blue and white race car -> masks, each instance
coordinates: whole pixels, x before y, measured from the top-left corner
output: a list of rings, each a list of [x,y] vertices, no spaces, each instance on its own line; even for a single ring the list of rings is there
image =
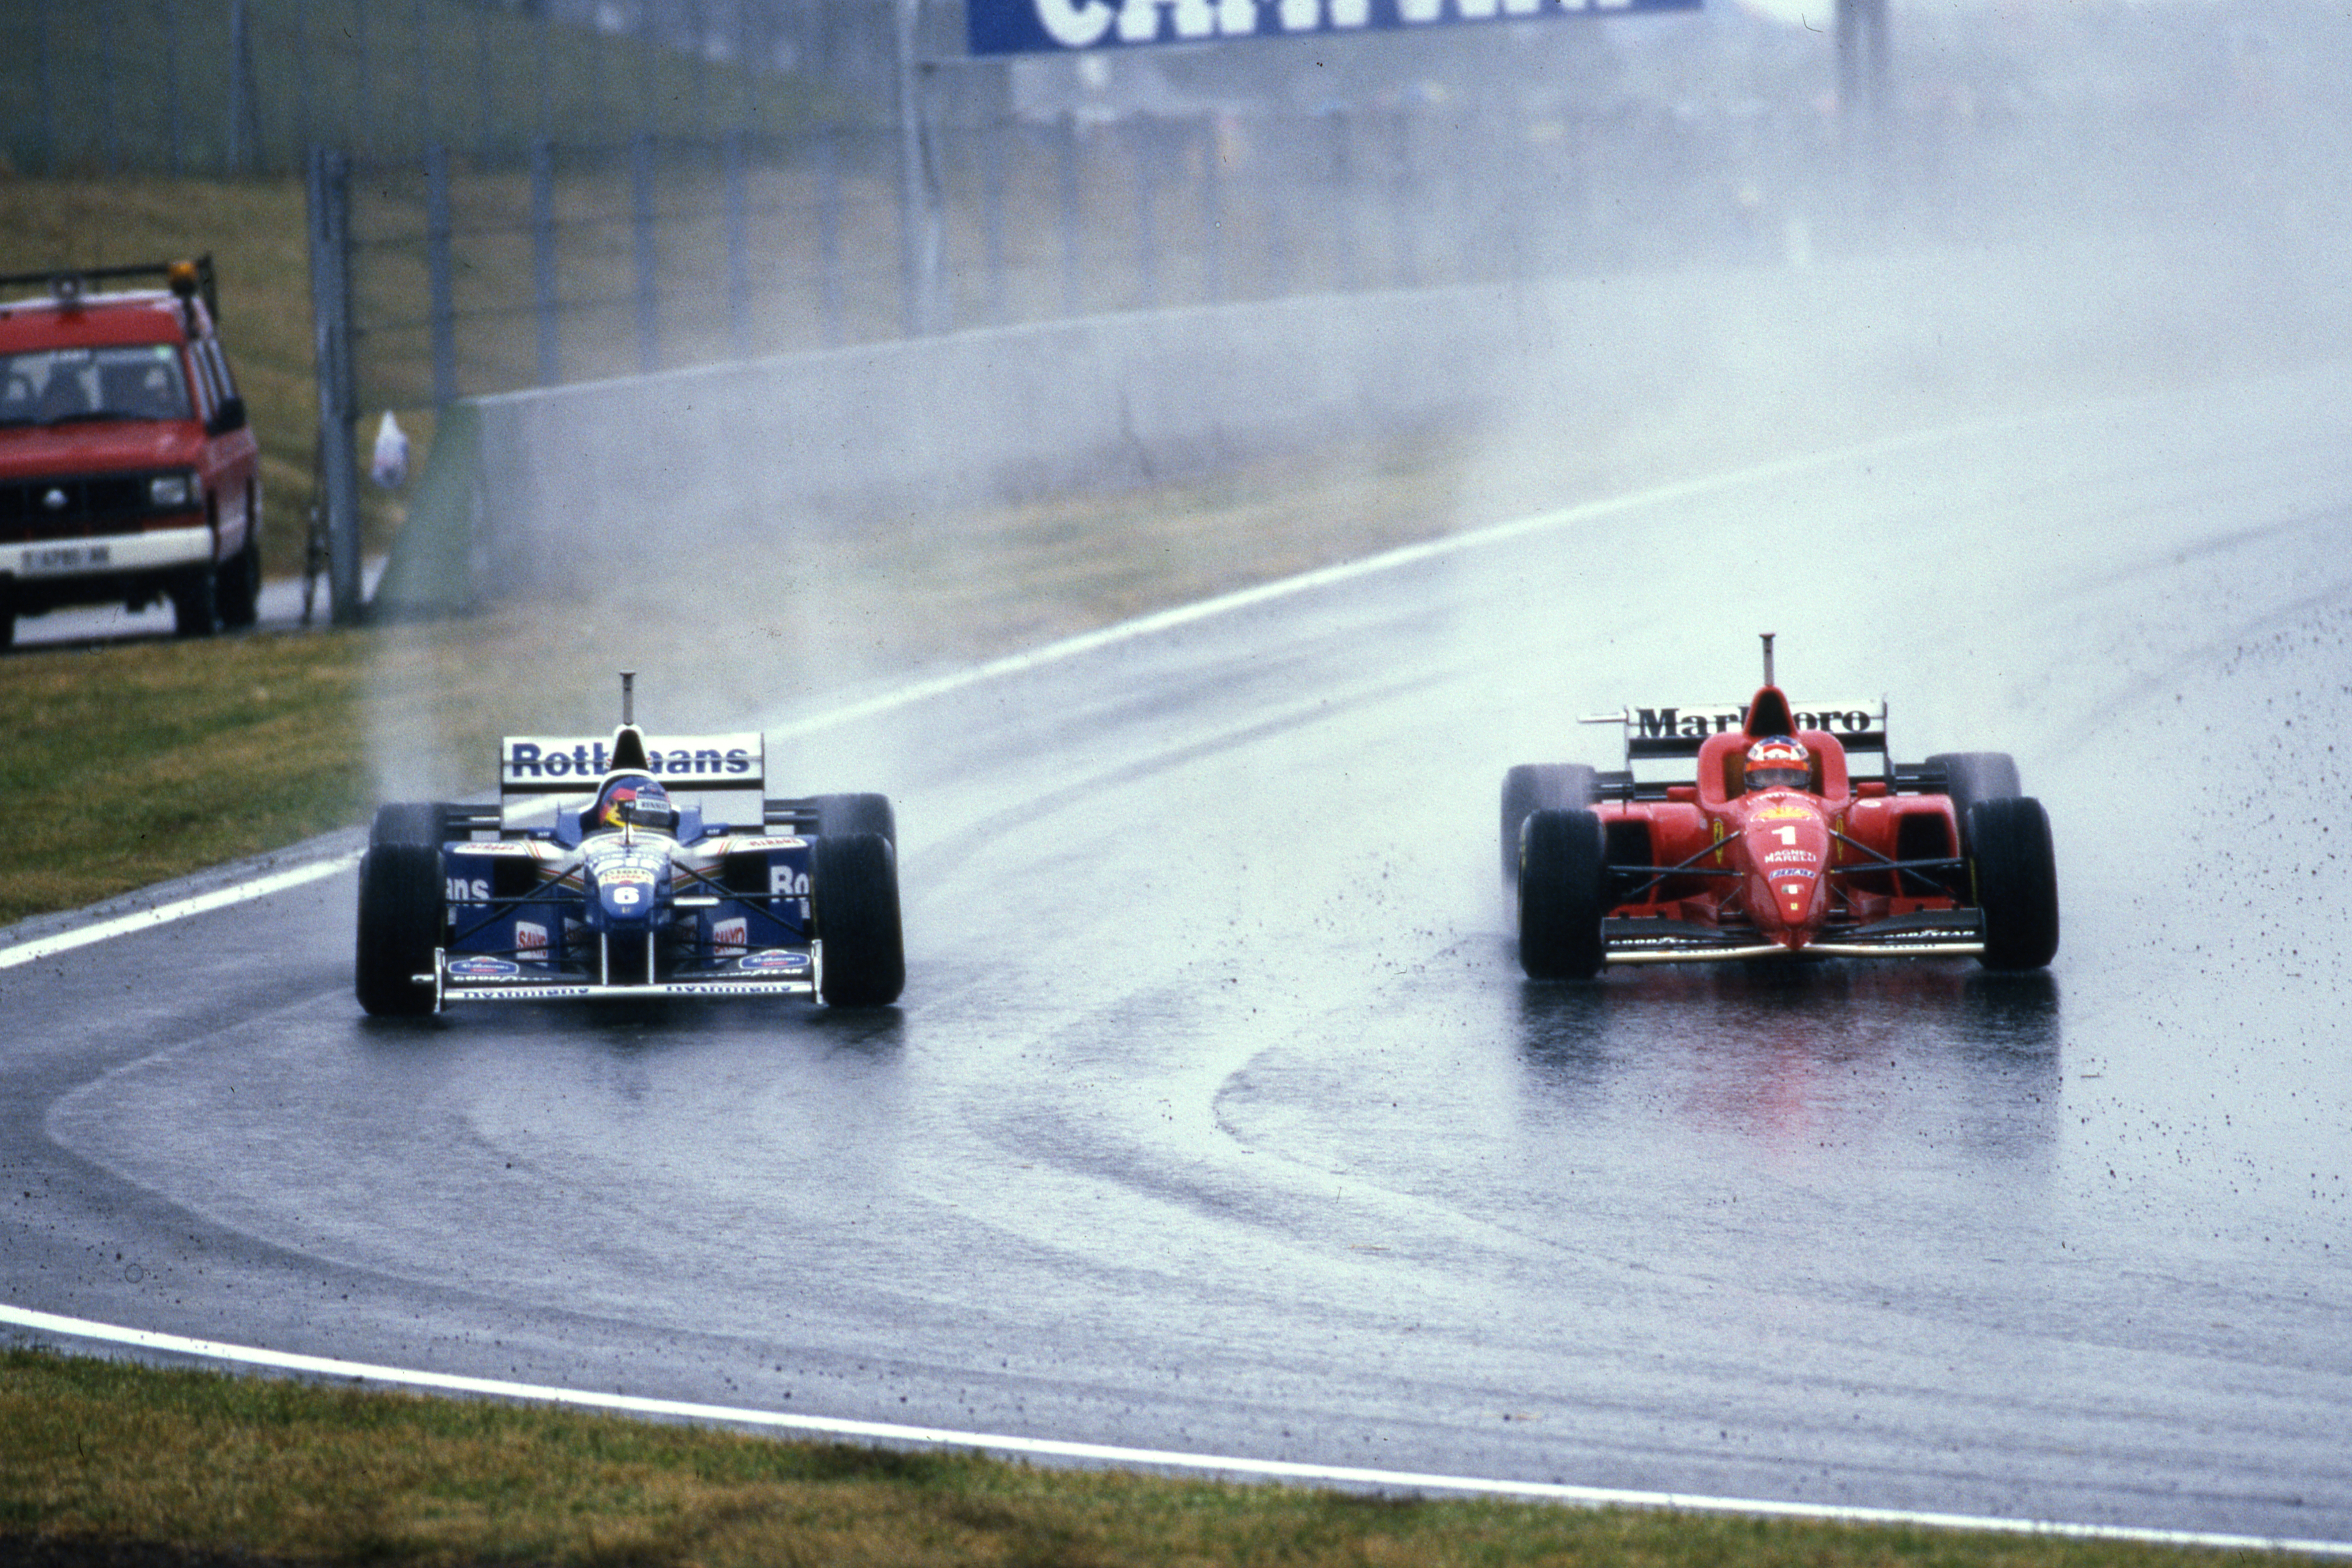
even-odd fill
[[[897,1000],[905,982],[892,806],[878,794],[766,799],[762,737],[756,733],[649,738],[632,722],[629,676],[624,673],[624,721],[610,738],[512,736],[503,739],[498,805],[416,801],[380,806],[361,869],[355,978],[358,1001],[370,1015],[425,1015],[459,1002],[778,995],[819,998],[835,1006],[880,1006]]]

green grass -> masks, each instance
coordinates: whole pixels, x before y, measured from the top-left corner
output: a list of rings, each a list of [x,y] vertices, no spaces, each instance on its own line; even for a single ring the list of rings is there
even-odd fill
[[[2255,1557],[2132,1544],[1476,1500],[1401,1500],[1090,1470],[1042,1469],[954,1452],[887,1450],[806,1443],[491,1402],[443,1400],[16,1351],[0,1352],[0,1558],[35,1540],[104,1563],[126,1542],[146,1543],[152,1560],[228,1552],[320,1564],[532,1564],[704,1568],[779,1564],[1064,1564],[1093,1567],[1265,1563],[1294,1568],[1531,1564],[1719,1565],[1723,1568],[2103,1568],[2252,1560]]]

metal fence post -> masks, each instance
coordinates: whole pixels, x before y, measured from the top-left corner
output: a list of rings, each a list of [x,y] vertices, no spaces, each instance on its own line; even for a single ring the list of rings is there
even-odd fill
[[[100,114],[104,168],[110,176],[121,174],[121,152],[117,101],[115,59],[115,6],[110,0],[102,0],[99,6],[98,33]]]
[[[726,280],[730,337],[739,353],[746,353],[750,335],[748,200],[744,132],[737,128],[725,133],[722,143]]]
[[[184,132],[180,60],[180,38],[179,14],[176,0],[162,0],[163,36],[167,153],[167,173],[176,178],[184,174],[183,150]]]
[[[1081,314],[1081,276],[1080,191],[1078,124],[1075,115],[1065,113],[1060,121],[1060,135],[1057,140],[1059,199],[1058,213],[1062,258],[1063,309],[1066,318]]]
[[[937,330],[941,237],[928,144],[925,78],[916,52],[921,0],[894,0],[899,142],[900,238],[904,328],[907,336],[922,336]]]
[[[360,543],[358,475],[353,445],[353,424],[356,415],[352,345],[348,163],[341,153],[314,146],[308,158],[307,198],[320,437],[325,494],[320,500],[327,519],[331,620],[340,626],[358,624],[365,615]]]
[[[561,378],[553,194],[553,154],[551,143],[542,138],[532,141],[530,155],[530,222],[533,269],[533,292],[536,324],[538,381],[541,385],[554,385]]]
[[[648,374],[659,368],[659,353],[656,295],[657,258],[655,239],[654,140],[649,133],[639,133],[631,143],[632,218],[635,281],[635,310],[639,370]]]
[[[449,161],[446,147],[437,142],[427,147],[425,159],[426,180],[426,251],[434,402],[436,408],[445,407],[457,397],[454,320],[455,321]]]
[[[1222,163],[1223,125],[1213,112],[1202,121],[1205,133],[1202,139],[1202,200],[1203,228],[1203,290],[1208,303],[1223,303],[1225,292],[1223,257],[1223,184]]]
[[[820,287],[824,345],[837,347],[844,340],[842,271],[840,236],[843,195],[839,166],[838,129],[829,125],[818,132],[816,157]]]
[[[981,139],[983,163],[982,203],[983,238],[987,283],[988,319],[992,325],[1003,326],[1007,318],[1007,286],[1004,223],[1005,168],[1004,127],[986,127],[974,133]]]
[[[1137,227],[1137,260],[1140,309],[1153,309],[1158,305],[1158,253],[1154,204],[1154,166],[1159,123],[1146,117],[1138,117],[1129,121],[1129,135],[1131,147]]]
[[[53,35],[54,0],[40,0],[37,25],[38,31],[37,65],[39,108],[40,173],[55,176],[60,165],[57,142]]]

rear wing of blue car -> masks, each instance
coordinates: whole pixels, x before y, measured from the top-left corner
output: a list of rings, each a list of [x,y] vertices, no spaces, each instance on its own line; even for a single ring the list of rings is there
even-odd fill
[[[501,741],[499,789],[501,796],[593,794],[604,775],[616,766],[638,766],[634,755],[616,761],[615,742],[623,733],[636,739],[643,747],[644,767],[673,790],[762,790],[765,784],[764,738],[759,731],[708,735],[641,735],[625,730],[612,736],[507,736]]]

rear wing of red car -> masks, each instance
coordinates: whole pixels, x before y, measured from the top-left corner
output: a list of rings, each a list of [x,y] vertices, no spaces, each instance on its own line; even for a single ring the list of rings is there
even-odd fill
[[[1580,723],[1621,725],[1623,729],[1625,765],[1622,772],[1600,773],[1597,784],[1603,799],[1664,799],[1667,785],[1692,784],[1700,748],[1710,736],[1739,731],[1746,721],[1746,704],[1734,702],[1630,707],[1616,713],[1586,716]],[[1891,793],[1916,793],[1942,787],[1941,770],[1894,763],[1887,742],[1887,706],[1882,701],[1791,704],[1796,729],[1830,733],[1846,752],[1851,778],[1883,780]]]

